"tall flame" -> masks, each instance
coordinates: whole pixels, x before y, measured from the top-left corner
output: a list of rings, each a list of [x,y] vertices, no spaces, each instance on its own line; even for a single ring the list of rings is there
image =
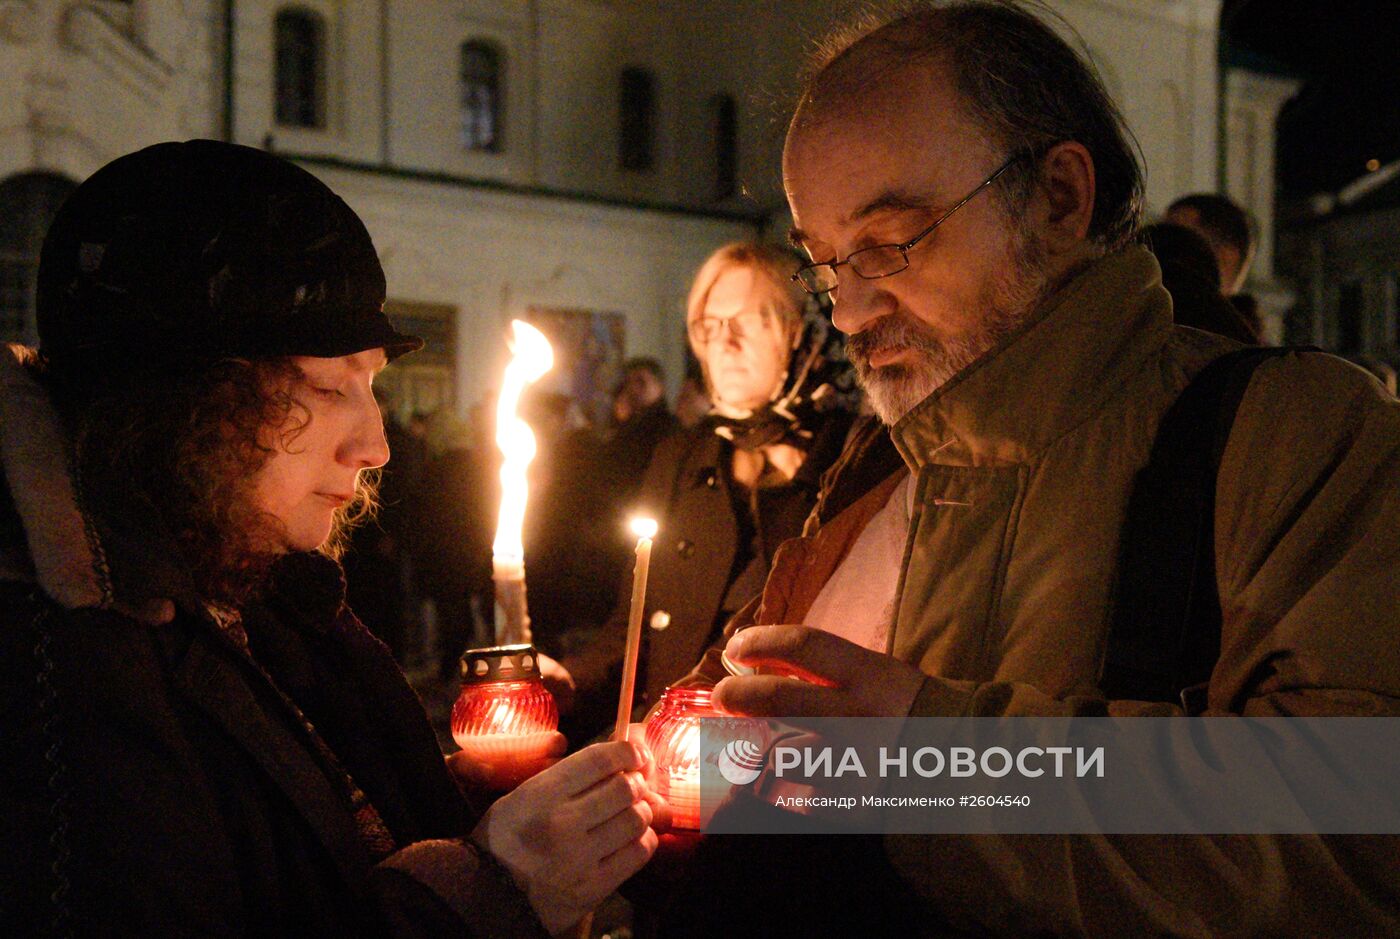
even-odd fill
[[[526,470],[536,453],[536,441],[532,430],[518,415],[519,399],[527,386],[537,381],[553,367],[553,352],[548,340],[538,329],[520,320],[512,320],[512,337],[508,343],[513,356],[505,371],[497,404],[496,441],[503,457],[500,473],[502,487],[497,529],[493,547],[493,560],[523,569],[522,529],[528,492]]]

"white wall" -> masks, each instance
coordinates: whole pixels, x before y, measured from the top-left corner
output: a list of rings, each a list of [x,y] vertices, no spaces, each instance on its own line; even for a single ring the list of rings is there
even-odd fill
[[[535,183],[536,125],[536,50],[532,4],[523,0],[472,3],[396,3],[389,6],[387,58],[389,76],[387,161],[396,166],[524,184]],[[501,152],[472,152],[461,146],[458,74],[461,43],[474,39],[490,41],[499,47],[505,58],[503,145]]]
[[[0,3],[0,146],[0,179],[23,172],[45,169],[79,181],[116,156],[148,143],[217,133],[215,62],[210,26],[203,3],[191,3],[188,15],[165,9],[171,4],[148,1],[131,5],[99,2],[87,3]]]
[[[1233,68],[1227,72],[1224,92],[1226,116],[1224,191],[1251,214],[1256,225],[1257,247],[1246,287],[1259,301],[1264,338],[1273,343],[1283,342],[1284,315],[1296,300],[1292,290],[1275,277],[1274,269],[1276,180],[1275,159],[1278,115],[1285,103],[1297,93],[1301,85],[1299,81]]]
[[[377,0],[294,0],[287,2],[236,2],[234,19],[235,91],[235,141],[252,146],[261,146],[270,135],[275,150],[337,157],[358,161],[378,161],[381,149],[381,38],[380,7]],[[323,20],[327,33],[326,122],[324,128],[281,127],[274,123],[274,46],[273,23],[276,12],[284,6],[316,12]]]
[[[1141,147],[1146,177],[1146,195],[1149,211],[1158,213],[1180,195],[1217,189],[1218,96],[1217,41],[1221,0],[1061,0],[1052,6],[1079,32]]]

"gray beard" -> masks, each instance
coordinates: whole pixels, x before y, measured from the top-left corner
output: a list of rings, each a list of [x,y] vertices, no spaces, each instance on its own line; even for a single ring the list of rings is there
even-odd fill
[[[847,338],[847,354],[876,414],[884,424],[891,426],[931,394],[999,344],[1004,339],[1030,320],[1050,291],[1044,253],[1037,241],[1018,232],[1010,259],[1001,275],[991,284],[981,305],[985,311],[978,328],[967,335],[948,341],[937,339],[923,323],[901,310],[881,318],[861,332]],[[871,354],[881,348],[908,348],[916,354],[912,363],[873,367],[868,363]]]

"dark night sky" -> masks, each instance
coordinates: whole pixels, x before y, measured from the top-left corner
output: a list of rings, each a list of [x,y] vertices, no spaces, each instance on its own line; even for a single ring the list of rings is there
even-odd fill
[[[1400,158],[1400,0],[1224,0],[1221,25],[1230,49],[1257,61],[1261,55],[1286,74],[1306,81],[1299,95],[1282,110],[1279,129],[1279,178],[1281,194],[1285,198],[1338,188],[1367,171],[1366,161],[1376,158],[1382,165]]]

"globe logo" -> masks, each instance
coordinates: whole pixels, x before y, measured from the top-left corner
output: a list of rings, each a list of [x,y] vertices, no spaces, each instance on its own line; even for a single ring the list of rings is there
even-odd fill
[[[733,785],[746,785],[755,781],[761,774],[764,762],[762,749],[754,742],[746,739],[732,740],[723,747],[717,759],[717,763],[720,774],[725,780]]]

